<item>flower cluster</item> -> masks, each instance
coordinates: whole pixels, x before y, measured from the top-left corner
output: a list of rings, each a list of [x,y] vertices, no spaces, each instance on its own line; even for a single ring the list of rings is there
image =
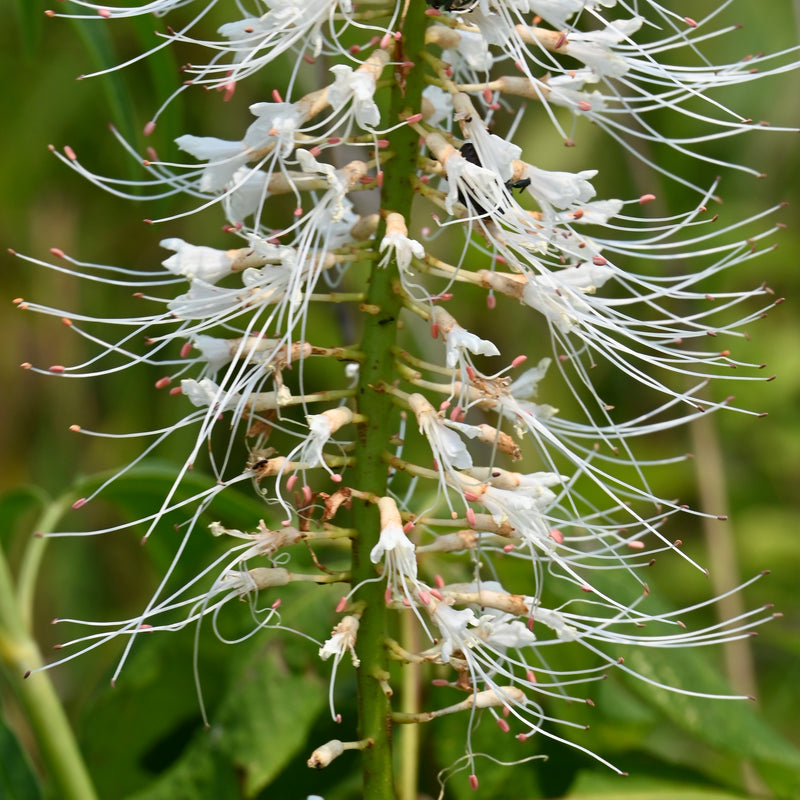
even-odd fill
[[[93,173],[69,147],[56,154],[72,169],[117,195],[181,198],[178,216],[215,206],[224,218],[222,238],[203,244],[165,237],[162,268],[139,271],[83,262],[55,249],[53,268],[137,292],[151,311],[114,321],[118,338],[104,339],[107,320],[22,300],[21,307],[70,320],[70,329],[97,347],[87,363],[27,369],[69,376],[95,376],[142,364],[158,366],[177,406],[175,425],[143,433],[142,456],[75,505],[85,505],[179,430],[193,429],[195,440],[160,507],[126,526],[160,537],[166,514],[184,515],[172,567],[141,614],[81,634],[66,644],[69,659],[120,636],[128,639],[115,679],[140,631],[173,631],[216,616],[233,599],[248,599],[254,632],[282,628],[279,590],[293,582],[341,585],[330,605],[332,635],[316,645],[319,659],[354,665],[365,704],[396,724],[423,723],[449,713],[465,715],[465,766],[475,787],[479,776],[470,736],[479,715],[490,715],[534,754],[537,736],[555,737],[559,701],[589,702],[585,690],[612,668],[661,685],[624,664],[621,647],[674,648],[740,639],[772,615],[764,608],[711,627],[686,627],[696,607],[667,612],[650,608],[646,571],[665,550],[694,564],[668,532],[678,515],[708,515],[651,489],[651,468],[683,457],[648,462],[637,455],[638,442],[732,403],[703,390],[711,382],[763,379],[757,365],[739,361],[729,347],[775,300],[764,285],[739,292],[714,292],[719,275],[770,252],[774,207],[744,221],[721,222],[706,211],[717,190],[662,167],[652,148],[676,151],[691,163],[740,168],[716,158],[708,143],[748,132],[754,125],[714,97],[717,89],[762,79],[793,67],[788,53],[711,65],[700,54],[703,43],[728,31],[713,20],[683,17],[653,0],[476,0],[472,2],[259,0],[257,11],[231,19],[209,40],[200,33],[209,4],[164,34],[164,45],[204,47],[209,60],[187,66],[183,93],[198,85],[230,96],[245,79],[260,100],[236,140],[187,133],[175,142],[186,161],[144,157],[117,135],[146,173],[135,185]],[[524,133],[535,117],[572,146],[592,123],[663,180],[679,181],[696,193],[689,210],[658,214],[654,195],[599,199],[593,170],[549,171]],[[210,533],[229,544],[181,584],[173,576],[190,540],[205,537],[214,498],[248,483],[263,502],[263,516],[246,532],[214,520]],[[421,709],[399,712],[391,703],[398,676],[413,665],[436,677]],[[190,0],[157,0],[126,9],[74,0],[69,14],[115,18],[178,12]],[[364,719],[364,742],[323,746],[309,762],[322,767],[345,749],[361,749],[373,775],[384,731]],[[694,132],[675,139],[656,128],[665,110],[683,116]],[[591,667],[551,666],[546,652],[591,653]],[[618,409],[604,397],[609,373],[634,400]],[[184,486],[191,470],[210,475],[206,489],[186,492]],[[407,618],[420,629],[418,638],[404,641],[395,620]],[[341,722],[331,678],[330,713]]]

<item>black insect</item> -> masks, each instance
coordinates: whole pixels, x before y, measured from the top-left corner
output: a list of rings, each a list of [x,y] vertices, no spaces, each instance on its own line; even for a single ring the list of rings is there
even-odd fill
[[[478,155],[476,148],[472,142],[465,142],[459,150],[462,156],[469,162],[477,166],[483,166]],[[468,204],[461,190],[458,190],[458,201],[467,207],[471,207],[479,216],[485,216],[489,213],[476,201],[474,196],[470,193],[470,202]],[[513,189],[518,189],[522,191],[530,185],[532,181],[528,178],[516,181],[508,180],[504,185],[510,196]],[[503,208],[498,208],[499,213],[503,213]]]
[[[531,185],[531,178],[525,178],[520,180],[514,181],[510,180],[504,183],[510,194],[512,189],[518,189],[523,192],[527,187]]]
[[[435,9],[443,7],[446,12],[466,13],[470,11],[478,4],[479,0],[427,0],[428,5]]]

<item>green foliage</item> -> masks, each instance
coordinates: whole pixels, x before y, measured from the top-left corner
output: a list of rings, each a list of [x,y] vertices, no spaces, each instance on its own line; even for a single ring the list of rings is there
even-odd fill
[[[196,697],[184,691],[192,658],[190,641],[175,642],[167,636],[141,650],[141,657],[133,660],[129,668],[137,677],[98,699],[82,720],[87,758],[98,767],[94,772],[104,796],[126,796],[133,785],[142,787],[129,796],[143,798],[183,798],[256,797],[296,756],[305,754],[307,740],[326,700],[325,684],[296,653],[286,653],[297,643],[266,641],[261,636],[244,645],[215,649],[215,654],[203,649],[200,682],[205,689],[213,680],[217,685],[208,694],[214,698],[208,731],[203,728]],[[107,732],[119,718],[129,722],[130,741],[109,741]],[[126,764],[132,774],[120,773],[118,754],[122,751],[131,755]],[[149,735],[142,741],[142,730]],[[142,785],[145,776],[151,779]]]
[[[737,765],[743,761],[753,763],[775,797],[790,797],[800,795],[800,752],[765,723],[752,701],[720,701],[712,699],[701,699],[673,693],[637,682],[634,687],[664,717],[672,721],[683,734],[708,746],[709,752],[728,757],[717,770],[722,780],[735,772]],[[625,662],[645,677],[658,682],[712,694],[730,693],[730,689],[714,665],[696,651],[675,651],[669,659],[654,658],[642,650],[634,650]],[[711,772],[711,764],[700,760],[695,753],[694,766]]]
[[[38,777],[33,767],[28,753],[20,743],[14,732],[0,713],[0,800],[40,800],[42,793]]]
[[[774,275],[752,275],[795,299],[757,329],[752,359],[768,358],[781,377],[764,395],[762,385],[742,388],[741,404],[770,412],[755,435],[751,417],[722,418],[722,440],[731,481],[730,510],[743,574],[774,567],[774,575],[747,592],[748,607],[772,602],[787,616],[765,627],[753,644],[758,671],[760,708],[747,701],[722,702],[679,696],[613,675],[597,689],[595,713],[581,707],[575,715],[589,731],[560,731],[591,748],[598,742],[631,777],[618,778],[573,750],[540,736],[523,745],[500,731],[486,712],[472,735],[475,752],[488,740],[508,736],[508,762],[540,753],[547,755],[508,772],[481,762],[481,786],[474,793],[463,773],[446,785],[450,798],[561,796],[574,799],[749,798],[740,765],[749,761],[759,773],[763,795],[787,799],[800,793],[798,643],[798,435],[797,240],[786,237]],[[312,792],[349,800],[359,795],[348,753],[322,774],[299,773],[312,749],[351,726],[356,714],[348,662],[343,662],[336,691],[344,726],[333,725],[327,707],[327,681],[311,670],[318,645],[298,637],[260,633],[237,646],[219,643],[206,623],[199,632],[199,684],[207,705],[209,729],[205,731],[194,680],[195,628],[173,635],[141,635],[115,689],[107,684],[120,647],[93,653],[52,672],[101,795],[107,798],[300,798]],[[97,85],[73,94],[73,77],[120,60],[114,53],[153,45],[151,20],[138,21],[130,43],[108,37],[104,27],[41,20],[42,3],[15,1],[19,24],[0,29],[0,61],[7,76],[0,146],[7,156],[0,177],[0,237],[5,245],[44,257],[49,246],[79,246],[86,257],[139,267],[156,258],[156,234],[121,215],[121,206],[72,176],[47,153],[46,144],[81,141],[101,172],[136,168],[119,157],[105,126],[109,119],[136,142],[146,117],[175,84],[176,66],[166,50],[133,71],[101,79],[111,104],[98,100]],[[74,417],[87,427],[138,430],[172,414],[135,383],[116,389],[20,378],[19,361],[68,362],[82,357],[48,327],[35,328],[10,307],[0,322],[6,356],[0,366],[2,417],[0,482],[5,487],[41,485],[86,495],[108,464],[91,446],[80,452],[61,429]],[[36,586],[36,640],[52,643],[51,618],[78,611],[90,618],[117,618],[140,609],[173,553],[177,536],[168,525],[157,531],[144,548],[128,534],[101,555],[102,541],[50,542]],[[31,735],[5,682],[0,725],[0,798],[25,800],[43,797],[42,779],[26,751]],[[103,493],[103,512],[111,521],[149,514],[175,476],[169,463],[181,450],[165,448],[162,461],[127,475]],[[652,679],[710,692],[729,692],[712,653],[672,651],[668,661],[641,650],[625,654],[627,662]],[[0,541],[12,564],[26,564],[34,514],[50,506],[42,492],[13,488],[0,498]],[[778,181],[782,198],[797,201],[799,168],[796,144],[749,144],[739,137],[746,161],[757,164]],[[464,753],[464,720],[445,718],[436,737],[423,738],[423,769],[427,784]],[[319,639],[329,635],[321,609],[331,605],[327,588],[295,597],[288,593],[282,621]],[[203,519],[249,529],[265,508],[248,493],[223,492]],[[752,49],[773,49],[788,31],[775,31],[759,4],[737,4],[749,19]],[[612,181],[621,171],[636,185],[636,172],[587,135],[582,156],[591,167],[599,151]],[[195,573],[197,562],[215,551],[200,525],[174,578]],[[3,297],[30,294],[34,277],[3,264]],[[750,202],[755,190],[736,178],[725,198],[731,219]],[[564,148],[532,130],[538,154],[553,168],[565,157]],[[187,129],[175,104],[156,134],[162,145]],[[738,104],[754,117],[773,115],[756,88]],[[40,288],[59,298],[74,292],[60,277],[37,277]],[[797,119],[797,80],[787,82],[780,98]],[[193,218],[168,234],[188,237],[207,223]],[[252,625],[244,606],[230,625],[242,636]],[[239,103],[262,99],[271,87],[256,86]],[[88,291],[75,304],[108,302],[101,294]],[[683,584],[661,589],[682,600],[688,590]],[[199,475],[186,481],[185,489],[206,487]],[[78,28],[87,39],[82,47],[70,38]],[[658,193],[672,203],[672,187]],[[697,531],[679,536],[697,543]],[[782,19],[790,3],[780,0]]]

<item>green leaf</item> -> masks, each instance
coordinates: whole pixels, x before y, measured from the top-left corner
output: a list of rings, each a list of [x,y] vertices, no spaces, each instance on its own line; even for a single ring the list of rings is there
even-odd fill
[[[282,647],[262,642],[239,666],[218,709],[214,713],[210,729],[195,736],[181,758],[160,778],[135,797],[145,799],[157,797],[167,800],[172,798],[213,799],[221,797],[253,797],[273,779],[305,745],[307,737],[325,702],[325,689],[321,678],[309,673],[293,674],[288,671]]]
[[[134,520],[150,516],[158,509],[172,488],[178,473],[177,466],[154,461],[146,462],[117,479],[102,490],[98,500],[122,512],[123,519]],[[259,520],[267,515],[269,508],[251,493],[242,492],[233,487],[216,496],[195,527],[200,536],[193,536],[180,566],[196,564],[195,558],[200,550],[207,552],[212,537],[204,529],[211,521],[222,520],[227,527],[254,531]],[[145,550],[161,575],[169,568],[173,557],[177,540],[172,527],[181,524],[190,518],[194,505],[164,515],[159,527],[148,540]],[[206,490],[215,483],[215,479],[199,471],[190,471],[183,476],[172,501],[178,502]],[[110,476],[109,472],[85,478],[76,488],[76,497],[90,494]]]
[[[153,502],[161,502],[171,488],[178,474],[178,468],[174,465],[153,461],[144,462],[103,489],[100,497],[104,500],[127,510],[150,514],[154,509]],[[259,518],[263,517],[268,507],[251,493],[239,492],[234,489],[217,494],[206,516],[213,519],[224,519],[227,526],[247,528],[256,524]],[[175,497],[181,499],[203,491],[216,482],[213,477],[196,470],[185,473]],[[109,472],[82,479],[78,488],[78,494],[88,494],[110,477]],[[184,508],[179,515],[183,519],[192,513]]]
[[[106,72],[103,78],[103,84],[111,113],[117,127],[128,141],[132,141],[137,127],[128,89],[124,80],[119,71]],[[74,33],[81,39],[97,70],[106,69],[121,60],[114,54],[114,45],[109,34],[108,26],[95,24],[89,25],[80,19],[72,20]]]
[[[205,736],[208,743],[205,747],[197,740],[197,746],[190,747],[185,756],[180,763],[140,794],[133,796],[142,800],[151,800],[156,797],[166,800],[217,800],[222,797],[228,800],[241,797],[240,781],[226,754],[222,753],[211,738],[212,734],[206,731]]]
[[[203,727],[197,696],[191,681],[193,631],[183,631],[161,636],[145,636],[135,648],[115,688],[110,687],[107,680],[94,688],[93,694],[80,716],[77,733],[87,762],[91,768],[100,796],[111,799],[124,796],[140,789],[181,756],[195,732]],[[213,690],[225,679],[216,659],[209,658],[204,664],[204,688],[208,688],[208,702],[216,702],[218,693]]]
[[[640,680],[629,684],[650,704],[657,708],[664,716],[690,735],[720,751],[735,756],[737,760],[752,760],[773,793],[779,797],[794,797],[800,795],[800,753],[778,733],[766,723],[752,702],[744,701],[697,698],[657,688]],[[730,689],[723,678],[710,662],[695,651],[672,649],[667,659],[639,649],[626,656],[626,665],[645,677],[663,684],[711,694],[730,694]]]
[[[604,772],[585,771],[580,773],[570,792],[565,796],[565,800],[642,800],[747,800],[745,795],[729,793],[714,786],[669,780],[662,778],[632,776],[626,777]]]
[[[226,732],[221,742],[232,761],[245,771],[245,796],[251,797],[268,784],[304,745],[309,731],[324,705],[325,699],[324,683],[314,674],[295,675],[287,674],[279,653],[274,649],[269,652],[256,653],[254,659],[246,667],[239,682],[223,704],[218,725]]]
[[[42,24],[45,19],[44,8],[41,2],[34,2],[34,0],[17,0],[14,4],[15,13],[18,18],[15,28],[15,34],[17,41],[22,43],[22,49],[26,58],[32,58],[36,52],[40,42]]]
[[[211,730],[204,730],[192,670],[195,659],[195,625],[180,631],[150,633],[140,636],[114,690],[106,684],[95,687],[93,701],[81,718],[80,737],[87,760],[91,765],[102,797],[182,798],[252,797],[295,760],[304,771],[306,757],[322,740],[305,743],[325,703],[328,666],[317,659],[318,644],[284,630],[260,631],[240,644],[227,644],[214,637],[210,620],[206,620],[198,635],[197,670]],[[335,588],[303,584],[281,587],[281,622],[286,628],[300,630],[319,641],[330,632]],[[231,602],[219,624],[230,639],[242,638],[254,628],[247,603]],[[275,598],[262,595],[258,605],[268,607]]]
[[[6,552],[11,552],[13,540],[21,527],[22,520],[25,516],[40,512],[49,500],[44,492],[32,487],[23,487],[14,489],[4,493],[0,497],[0,518],[2,522],[0,529],[0,544]]]
[[[38,778],[34,771],[27,753],[21,745],[13,731],[9,728],[0,714],[0,800],[38,800],[42,797],[42,793]]]
[[[443,768],[448,769],[444,776],[447,796],[459,800],[512,800],[523,798],[544,796],[540,783],[542,771],[550,769],[545,756],[540,753],[538,742],[534,745],[517,741],[512,733],[504,733],[499,729],[493,716],[488,711],[478,715],[479,720],[468,739],[475,754],[474,771],[480,781],[475,791],[470,785],[468,779],[473,770],[465,757],[470,719],[463,713],[448,715],[435,722],[436,728],[424,728],[423,733],[429,737],[428,747],[423,746],[421,774],[434,774]],[[444,706],[462,699],[464,694],[448,693],[434,693],[428,702],[434,706]],[[513,766],[502,765],[497,759],[507,762],[520,762]],[[435,759],[434,765],[426,763],[432,754]],[[432,790],[435,785],[432,780],[425,789]],[[481,755],[490,753],[493,757]],[[498,744],[504,744],[499,750]]]
[[[182,80],[173,47],[163,47],[163,40],[155,36],[153,30],[153,18],[147,14],[131,19],[131,28],[135,31],[138,41],[136,51],[143,52],[151,51],[145,62],[151,87],[148,93],[158,99],[156,106],[175,92],[176,80]],[[185,128],[182,95],[174,97],[158,120],[159,143],[173,142]],[[153,113],[154,107],[148,106],[148,112]]]

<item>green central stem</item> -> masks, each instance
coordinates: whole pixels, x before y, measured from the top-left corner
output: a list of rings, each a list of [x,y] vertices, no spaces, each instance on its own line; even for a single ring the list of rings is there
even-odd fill
[[[402,303],[393,286],[398,273],[396,265],[389,265],[385,269],[374,266],[369,281],[367,305],[373,313],[366,314],[363,335],[363,358],[356,395],[357,409],[368,421],[359,426],[357,460],[353,476],[353,486],[378,497],[387,495],[388,472],[382,456],[387,447],[394,422],[392,397],[379,389],[394,378],[392,349],[396,343],[398,319]],[[372,746],[363,751],[363,797],[367,800],[387,800],[396,796],[393,775],[391,705],[379,682],[389,673],[385,644],[388,622],[383,582],[370,582],[362,586],[356,597],[365,604],[358,633],[357,651],[361,662],[357,674],[359,702],[359,738],[371,740]],[[411,180],[414,174],[418,150],[418,134],[409,126],[402,126],[390,134],[390,149],[394,156],[386,166],[382,189],[382,213],[396,211],[409,220],[414,194]],[[353,550],[352,581],[356,584],[376,576],[369,556],[380,536],[380,518],[377,506],[359,500],[353,503],[354,525],[358,533]],[[421,67],[403,69],[404,80],[393,81],[388,112],[383,124],[389,125],[420,111],[423,82]],[[427,20],[423,0],[409,0],[408,17],[401,21],[402,51],[397,52],[396,61],[411,58],[422,51]],[[376,249],[384,234],[385,226],[382,222],[376,236]]]

